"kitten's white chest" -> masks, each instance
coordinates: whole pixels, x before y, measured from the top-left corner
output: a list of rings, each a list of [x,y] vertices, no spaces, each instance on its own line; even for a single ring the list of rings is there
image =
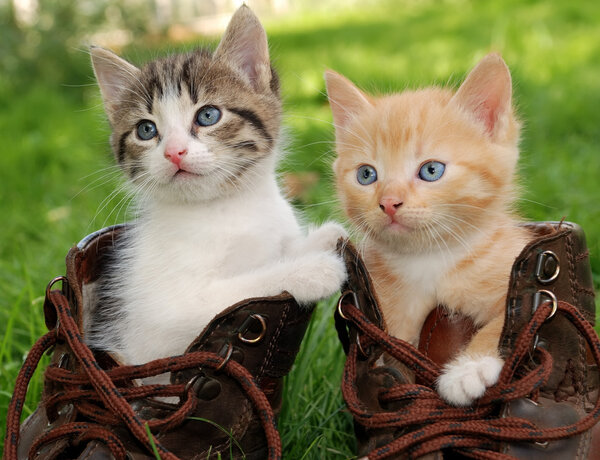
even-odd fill
[[[244,216],[239,215],[226,219],[206,218],[199,216],[184,221],[185,217],[180,216],[169,222],[150,222],[139,233],[138,241],[132,249],[133,254],[131,271],[134,276],[157,277],[156,270],[161,274],[168,274],[170,279],[185,279],[202,277],[207,282],[213,275],[221,277],[226,274],[234,274],[273,258],[281,251],[281,236],[269,231],[269,226],[252,225],[243,219]],[[255,231],[249,231],[248,226],[254,227]]]
[[[123,301],[125,315],[121,331],[124,358],[129,362],[140,363],[157,357],[155,343],[161,343],[160,355],[167,356],[183,352],[185,348],[214,316],[228,306],[253,294],[232,280],[281,258],[285,241],[299,235],[299,229],[290,209],[278,206],[277,200],[271,202],[247,203],[242,207],[235,203],[224,203],[219,209],[191,211],[180,207],[154,210],[135,230],[121,270],[122,281],[119,296]],[[263,220],[264,211],[271,216]],[[260,295],[259,287],[254,295]]]
[[[456,260],[451,253],[444,254],[436,253],[426,253],[424,254],[400,254],[402,255],[389,254],[385,256],[386,262],[402,279],[406,285],[412,286],[415,291],[419,291],[426,295],[434,294],[439,283],[446,275],[451,267],[455,264]]]
[[[438,254],[397,254],[389,252],[383,254],[383,260],[389,274],[380,273],[382,283],[379,292],[381,300],[381,306],[390,333],[394,336],[416,344],[419,332],[425,319],[432,309],[437,306],[440,295],[439,291],[440,282],[447,274],[449,269],[455,261],[447,255],[443,257]],[[375,279],[376,287],[379,280]],[[390,282],[393,278],[396,282]]]

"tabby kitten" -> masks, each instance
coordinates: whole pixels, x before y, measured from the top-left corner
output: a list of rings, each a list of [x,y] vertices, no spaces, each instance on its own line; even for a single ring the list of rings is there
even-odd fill
[[[438,390],[443,398],[454,405],[468,405],[496,382],[503,364],[498,348],[504,321],[506,295],[512,263],[530,237],[511,210],[516,188],[513,182],[517,162],[519,126],[511,106],[511,76],[500,55],[490,53],[473,69],[456,93],[435,87],[375,98],[362,92],[344,77],[331,71],[326,72],[327,89],[336,131],[337,158],[334,164],[338,194],[349,218],[364,236],[362,247],[364,258],[373,279],[389,333],[416,345],[425,319],[437,305],[444,305],[449,311],[468,315],[480,328],[463,351],[445,366],[438,382]]]
[[[244,5],[234,15],[216,51],[199,50],[152,61],[140,69],[102,48],[91,48],[92,61],[112,130],[111,143],[118,162],[137,193],[139,215],[118,241],[109,277],[101,282],[99,305],[87,319],[86,340],[90,346],[115,353],[126,364],[140,364],[156,358],[180,354],[218,312],[241,300],[252,297],[272,296],[288,290],[302,305],[333,295],[345,278],[345,266],[335,251],[336,241],[345,231],[337,224],[329,223],[304,236],[292,209],[278,188],[275,172],[280,140],[281,103],[277,76],[271,68],[266,35],[257,17]]]

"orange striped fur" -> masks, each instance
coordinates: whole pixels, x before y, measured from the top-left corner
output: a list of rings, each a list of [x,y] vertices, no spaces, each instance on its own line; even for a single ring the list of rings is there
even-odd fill
[[[374,282],[388,329],[392,335],[416,344],[425,318],[438,304],[471,317],[481,328],[464,350],[457,350],[457,356],[446,368],[437,388],[449,402],[461,405],[469,404],[496,380],[502,364],[498,344],[504,321],[505,303],[511,266],[530,236],[519,226],[512,207],[516,194],[514,179],[518,156],[519,124],[513,113],[511,98],[511,76],[500,55],[490,54],[479,63],[456,92],[447,89],[429,88],[380,97],[368,96],[344,77],[331,71],[326,72],[327,88],[335,124],[337,157],[334,167],[338,195],[348,217],[362,238],[359,245]],[[419,176],[422,166],[431,161],[442,163],[445,168],[439,180],[428,181]],[[376,170],[377,179],[369,184],[358,183],[358,169],[365,164]]]

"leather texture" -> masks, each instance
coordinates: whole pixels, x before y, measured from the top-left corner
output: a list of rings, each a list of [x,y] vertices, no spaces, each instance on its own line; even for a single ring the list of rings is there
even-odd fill
[[[525,247],[513,265],[508,294],[505,324],[500,344],[504,355],[511,350],[516,337],[541,302],[550,301],[565,301],[575,306],[591,324],[595,324],[595,309],[593,283],[585,237],[583,231],[578,225],[567,222],[529,225],[538,236]],[[547,383],[541,390],[535,404],[528,400],[516,400],[505,408],[505,415],[514,415],[535,421],[544,427],[556,427],[578,420],[594,405],[598,392],[598,367],[588,362],[588,352],[586,344],[573,325],[562,316],[558,315],[547,320],[540,329],[536,346],[548,350],[553,358],[552,373]],[[600,452],[590,450],[592,432],[588,432],[570,439],[549,442],[542,445],[534,443],[510,444],[503,445],[503,452],[520,459],[595,459],[600,458]]]
[[[207,351],[238,362],[249,371],[268,400],[276,416],[281,409],[283,378],[291,369],[310,319],[314,306],[299,306],[290,294],[283,293],[274,297],[248,299],[228,308],[215,317],[189,346],[186,352]],[[198,397],[198,405],[190,418],[174,429],[168,429],[154,434],[157,440],[180,459],[231,458],[242,458],[242,452],[246,459],[263,459],[267,457],[267,442],[257,415],[250,401],[237,382],[217,370],[196,368],[171,373],[171,383],[191,385]],[[63,292],[67,297],[80,331],[83,329],[85,297],[103,272],[109,252],[121,233],[127,230],[126,225],[106,228],[89,236],[67,253],[67,281],[63,285]],[[51,384],[46,381],[42,401],[36,410],[21,426],[18,450],[19,458],[26,459],[30,448],[37,438],[55,427],[86,419],[70,404],[66,404],[55,413],[47,414],[43,400],[61,391],[61,384]],[[109,449],[101,442],[93,440],[80,444],[62,438],[44,445],[35,458],[40,459],[61,459],[72,458],[94,460],[113,458]],[[179,405],[161,400],[147,398],[135,401],[132,405],[139,416],[146,420],[162,419],[173,413]],[[122,425],[110,428],[125,445],[130,459],[155,459],[153,453],[145,451]],[[77,371],[81,370],[66,343],[56,343],[50,365]],[[103,369],[113,368],[120,365],[106,353],[94,352],[95,356]],[[55,311],[46,307],[46,323],[50,331],[58,326]]]
[[[545,222],[526,224],[536,236],[523,250],[513,265],[508,289],[505,325],[500,341],[500,349],[504,356],[509,355],[521,330],[530,320],[536,306],[544,302],[565,301],[575,306],[593,326],[595,319],[594,291],[584,233],[576,224],[565,222]],[[534,422],[541,427],[557,427],[576,422],[591,410],[597,399],[599,376],[597,366],[591,363],[591,357],[586,343],[572,324],[559,314],[546,320],[531,348],[542,347],[551,353],[553,365],[548,383],[530,398],[522,398],[498,406],[498,414],[502,417],[517,416]],[[413,373],[401,363],[390,361],[380,347],[360,348],[363,352],[356,361],[357,393],[365,410],[377,414],[400,409],[402,402],[393,401],[400,406],[382,405],[378,393],[401,383],[410,383],[414,381]],[[440,366],[451,359],[469,340],[475,331],[473,324],[468,318],[448,314],[440,305],[428,317],[421,332],[419,350]],[[600,430],[597,423],[594,428],[578,436],[545,443],[523,442],[496,444],[496,452],[520,459],[600,459]],[[349,273],[344,295],[356,295],[354,305],[358,306],[369,320],[385,331],[385,324],[378,307],[377,297],[367,271],[358,254],[351,244],[338,247],[345,259]],[[359,457],[367,455],[376,448],[384,446],[404,433],[392,427],[368,429],[355,421],[355,430]],[[360,343],[358,331],[339,320],[342,309],[338,309],[336,325],[341,342],[347,352],[349,343]],[[422,458],[453,459],[463,457],[452,451],[442,451]],[[523,371],[534,365],[533,361],[520,363]],[[409,458],[405,453],[389,458]]]

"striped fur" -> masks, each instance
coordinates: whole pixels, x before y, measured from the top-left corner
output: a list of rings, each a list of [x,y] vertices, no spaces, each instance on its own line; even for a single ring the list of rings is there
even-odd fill
[[[150,62],[138,69],[119,58],[108,50],[93,48],[92,55],[113,132],[111,140],[116,159],[132,182],[161,195],[169,194],[184,195],[191,201],[209,198],[228,192],[231,187],[240,187],[244,176],[253,165],[271,155],[279,136],[281,117],[281,104],[277,74],[271,69],[269,82],[262,87],[256,88],[236,65],[205,49],[170,56]],[[217,175],[221,180],[203,181],[206,185],[193,189],[185,184],[177,184],[170,180],[171,164],[162,161],[165,146],[171,136],[185,136],[185,143],[189,145],[188,155],[196,148],[215,152],[215,167],[225,173]],[[209,127],[200,126],[194,121],[198,110],[206,106],[215,106],[223,113],[221,122]],[[151,141],[140,140],[136,135],[137,124],[143,119],[155,122],[159,135]],[[122,76],[116,81],[103,81],[103,74],[116,69]],[[171,129],[173,118],[182,129],[179,133]]]
[[[339,225],[327,224],[304,235],[293,210],[279,190],[275,174],[280,140],[281,104],[277,77],[270,65],[266,35],[256,16],[244,5],[234,15],[215,53],[201,50],[154,60],[139,69],[105,49],[92,48],[93,64],[113,132],[111,140],[115,156],[137,193],[139,215],[117,243],[110,269],[98,288],[98,305],[86,307],[86,342],[94,348],[110,351],[126,364],[140,364],[153,359],[181,353],[218,312],[244,299],[290,293],[302,304],[314,302],[335,293],[345,278],[345,266],[335,251],[337,239],[345,233]],[[196,114],[207,106],[219,110],[215,124],[199,122]],[[156,125],[156,137],[138,133],[138,128],[149,121]]]
[[[471,317],[481,329],[447,368],[439,383],[439,391],[451,404],[469,404],[497,379],[502,363],[497,349],[504,318],[505,300],[512,263],[530,236],[517,223],[518,219],[511,210],[516,193],[514,178],[518,155],[518,124],[511,106],[511,78],[503,59],[493,53],[482,60],[455,94],[447,89],[429,88],[381,97],[373,97],[362,92],[345,78],[333,72],[327,72],[327,87],[335,124],[338,157],[334,165],[338,194],[348,216],[363,235],[361,247],[376,287],[389,332],[416,345],[425,318],[438,304]],[[431,159],[445,164],[444,174],[436,181],[425,181],[419,177],[420,168]],[[375,167],[378,177],[371,185],[361,185],[357,180],[357,169],[364,164]]]

